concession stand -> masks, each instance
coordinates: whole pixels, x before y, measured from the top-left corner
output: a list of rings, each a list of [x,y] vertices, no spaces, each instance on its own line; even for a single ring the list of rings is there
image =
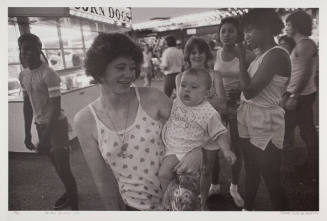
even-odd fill
[[[9,151],[16,152],[31,152],[24,146],[24,133],[23,102],[22,93],[18,79],[18,75],[23,68],[20,64],[19,59],[19,52],[17,40],[22,33],[33,33],[40,37],[43,44],[42,50],[46,57],[50,66],[57,72],[61,79],[61,87],[62,95],[61,102],[70,123],[71,124],[76,113],[98,97],[97,85],[93,84],[90,78],[86,76],[83,67],[83,62],[86,52],[97,35],[102,32],[127,32],[131,30],[131,8],[101,7],[53,7],[49,8],[41,7],[12,7],[8,9],[8,128],[9,140],[8,138]],[[36,130],[34,125],[32,125],[32,135],[34,144],[38,142]],[[70,139],[76,137],[70,126]]]

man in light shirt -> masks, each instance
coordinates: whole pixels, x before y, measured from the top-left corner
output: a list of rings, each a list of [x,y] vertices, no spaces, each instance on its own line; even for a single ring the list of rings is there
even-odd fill
[[[175,80],[176,77],[182,70],[184,58],[182,51],[176,47],[176,40],[173,36],[169,36],[165,38],[165,42],[166,42],[168,48],[163,52],[161,60],[161,68],[163,71],[165,76],[164,87],[164,93],[169,97],[171,97],[173,90],[176,89],[176,85]]]
[[[61,209],[70,206],[72,210],[78,210],[78,203],[77,186],[70,167],[69,152],[68,121],[61,108],[60,78],[54,70],[48,66],[47,62],[41,61],[41,53],[42,44],[39,38],[35,35],[27,33],[20,36],[18,40],[20,61],[22,65],[25,69],[19,74],[19,78],[23,91],[23,98],[24,102],[23,109],[25,128],[25,144],[28,149],[35,150],[39,153],[48,155],[54,167],[57,174],[61,180],[65,187],[65,192],[55,203],[53,209]],[[33,118],[35,123],[39,139],[39,144],[35,147],[32,142],[31,129]],[[44,182],[48,182],[46,179]]]

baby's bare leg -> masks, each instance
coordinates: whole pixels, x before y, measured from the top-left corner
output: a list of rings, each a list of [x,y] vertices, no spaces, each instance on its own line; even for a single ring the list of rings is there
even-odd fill
[[[168,186],[168,185],[174,176],[174,170],[173,172],[174,167],[179,163],[178,157],[177,159],[176,155],[169,155],[164,158],[161,166],[159,170],[159,178],[163,192],[165,192]]]

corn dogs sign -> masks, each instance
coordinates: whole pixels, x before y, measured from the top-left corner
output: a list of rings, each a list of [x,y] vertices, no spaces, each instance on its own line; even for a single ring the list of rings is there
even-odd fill
[[[69,10],[69,14],[74,16],[86,18],[97,21],[119,25],[117,26],[131,27],[132,16],[131,15],[131,8],[129,7],[122,8],[110,7],[70,7]]]

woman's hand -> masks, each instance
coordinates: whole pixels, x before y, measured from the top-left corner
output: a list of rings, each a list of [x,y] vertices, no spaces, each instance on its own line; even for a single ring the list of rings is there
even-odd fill
[[[241,91],[237,89],[233,89],[229,90],[225,92],[226,94],[227,99],[230,100],[238,100],[240,97]]]
[[[32,139],[31,134],[27,134],[26,133],[24,142],[27,149],[31,150],[35,150],[36,148],[34,144],[32,143]]]
[[[288,98],[285,103],[285,109],[291,111],[289,110],[294,110],[296,108],[298,101],[299,100],[295,97],[288,97]]]
[[[241,42],[239,44],[238,42],[235,46],[235,50],[236,56],[240,59],[245,59],[246,55],[246,47],[245,43]]]
[[[175,166],[174,171],[178,174],[186,173],[191,174],[195,174],[199,172],[201,166],[202,158],[202,153],[201,148],[196,148],[190,152]]]

